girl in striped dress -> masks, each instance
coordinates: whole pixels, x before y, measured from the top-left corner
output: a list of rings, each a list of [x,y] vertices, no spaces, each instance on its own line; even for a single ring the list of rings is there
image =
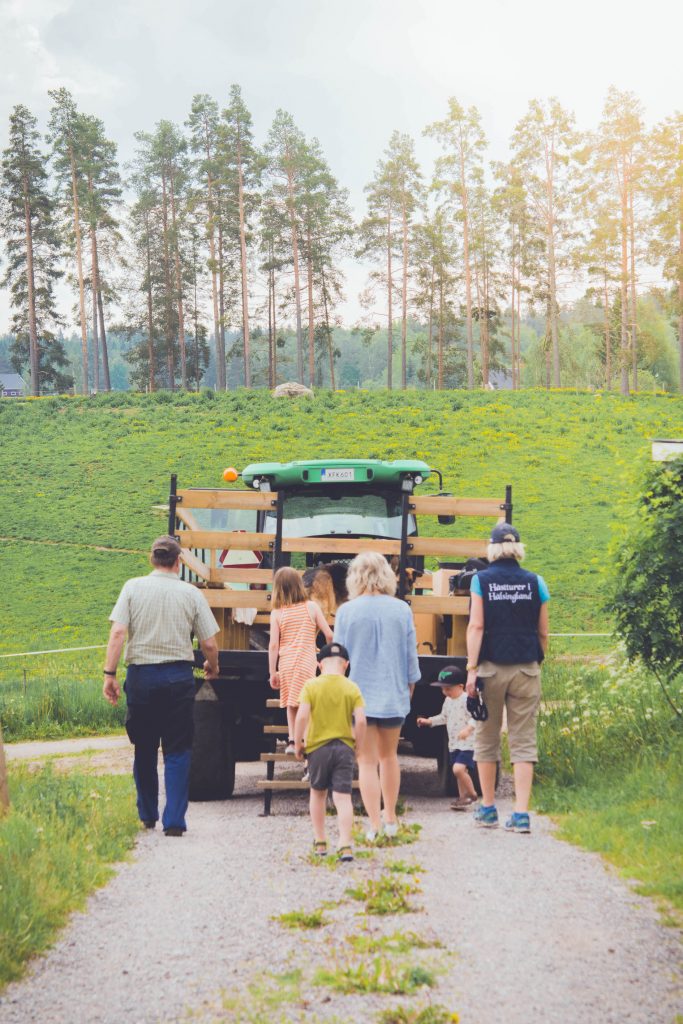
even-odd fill
[[[305,682],[316,675],[316,637],[319,631],[323,633],[327,643],[331,642],[333,634],[320,608],[315,602],[308,600],[301,577],[295,569],[283,566],[275,574],[273,582],[272,603],[273,610],[270,617],[269,667],[271,688],[280,690],[280,706],[287,709],[288,737],[286,753],[294,753],[294,725],[299,702],[299,696]]]

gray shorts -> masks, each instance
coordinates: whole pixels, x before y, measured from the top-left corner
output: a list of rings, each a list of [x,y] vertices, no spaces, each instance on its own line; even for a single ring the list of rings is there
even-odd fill
[[[307,754],[308,765],[311,788],[317,790],[331,790],[336,793],[351,794],[352,788],[355,755],[353,749],[339,739],[335,739],[326,743]]]

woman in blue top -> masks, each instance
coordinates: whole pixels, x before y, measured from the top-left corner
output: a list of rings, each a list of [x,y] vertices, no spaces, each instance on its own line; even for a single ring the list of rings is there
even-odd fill
[[[371,842],[382,828],[381,802],[384,806],[384,831],[389,836],[397,834],[396,806],[400,785],[400,772],[397,751],[401,728],[409,709],[414,685],[420,678],[414,623],[409,606],[395,597],[397,580],[383,555],[368,551],[360,554],[351,563],[347,577],[347,584],[350,600],[338,609],[335,622],[334,640],[344,645],[349,652],[351,677],[361,690],[366,704],[367,730],[358,750],[360,792],[370,821],[366,836]]]

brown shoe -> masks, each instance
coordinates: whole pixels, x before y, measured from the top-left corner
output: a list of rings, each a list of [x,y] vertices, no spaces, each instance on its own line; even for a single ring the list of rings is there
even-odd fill
[[[467,810],[470,805],[475,802],[473,798],[467,796],[465,797],[459,798],[450,805],[451,809],[455,811],[463,812]]]

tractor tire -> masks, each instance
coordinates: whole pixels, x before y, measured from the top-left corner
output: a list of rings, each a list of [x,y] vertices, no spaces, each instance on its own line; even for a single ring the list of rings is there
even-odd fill
[[[220,701],[199,699],[194,702],[194,737],[191,762],[189,797],[190,801],[205,801],[225,799],[233,794],[235,779],[235,762],[231,727],[226,715],[226,709]]]

